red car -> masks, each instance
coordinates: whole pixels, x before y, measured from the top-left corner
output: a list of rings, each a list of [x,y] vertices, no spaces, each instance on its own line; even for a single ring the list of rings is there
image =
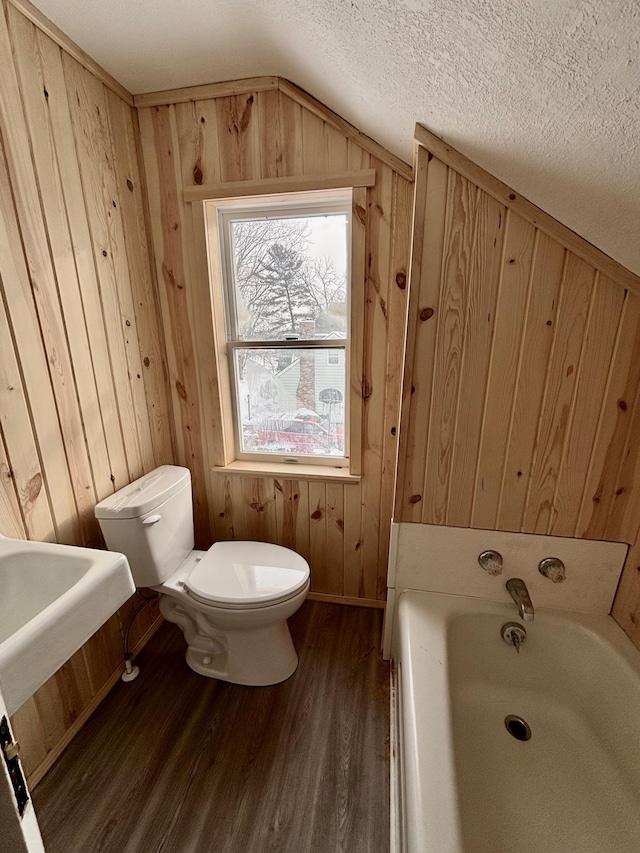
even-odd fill
[[[343,448],[343,438],[341,432],[334,432],[330,435],[326,429],[318,423],[311,420],[296,418],[268,418],[261,423],[257,432],[257,447],[285,449],[289,452],[297,452],[311,454],[327,450],[336,446]]]

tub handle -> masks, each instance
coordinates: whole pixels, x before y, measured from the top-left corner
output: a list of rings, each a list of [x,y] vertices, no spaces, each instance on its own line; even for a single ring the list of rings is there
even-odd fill
[[[560,583],[564,581],[566,576],[565,571],[565,567],[562,561],[558,558],[553,557],[543,558],[539,565],[538,569],[541,574],[556,583]]]
[[[503,559],[500,553],[494,550],[487,550],[478,555],[478,563],[487,573],[493,576],[497,576],[501,574],[503,569]]]

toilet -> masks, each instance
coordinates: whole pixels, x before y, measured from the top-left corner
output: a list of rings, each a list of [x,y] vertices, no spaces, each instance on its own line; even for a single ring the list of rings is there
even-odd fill
[[[224,541],[214,543],[208,551],[194,550],[194,537],[191,480],[189,469],[165,464],[98,503],[95,510],[108,549],[126,555],[137,587],[149,587],[160,594],[160,610],[165,619],[180,626],[187,642],[186,660],[191,669],[202,675],[242,685],[261,686],[279,683],[292,675],[297,666],[298,659],[286,621],[302,604],[309,590],[310,572],[308,564],[299,554],[285,547],[257,541]]]

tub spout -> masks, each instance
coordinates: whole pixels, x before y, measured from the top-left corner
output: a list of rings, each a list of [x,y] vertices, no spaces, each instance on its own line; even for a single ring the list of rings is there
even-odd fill
[[[524,581],[519,578],[511,578],[506,583],[505,587],[515,602],[518,608],[520,618],[524,621],[533,621],[534,617],[534,608],[528,590]]]

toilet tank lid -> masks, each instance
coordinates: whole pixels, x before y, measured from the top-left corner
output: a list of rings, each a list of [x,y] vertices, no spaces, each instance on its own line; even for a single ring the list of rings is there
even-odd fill
[[[117,518],[133,518],[141,516],[153,510],[190,482],[190,471],[186,468],[169,465],[163,465],[126,486],[99,502],[95,508],[95,516],[100,519]]]

